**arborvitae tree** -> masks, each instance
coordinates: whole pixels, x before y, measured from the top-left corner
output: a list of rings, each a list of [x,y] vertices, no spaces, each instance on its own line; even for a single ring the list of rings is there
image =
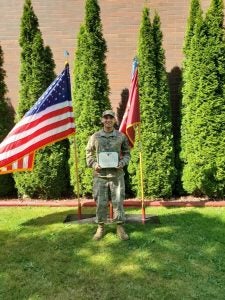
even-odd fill
[[[192,0],[191,4],[190,15],[188,21],[187,29],[185,37],[184,47],[183,48],[184,56],[182,74],[182,79],[183,83],[182,88],[182,110],[183,118],[185,118],[186,108],[188,104],[192,102],[195,97],[198,87],[199,73],[198,75],[199,69],[198,63],[200,62],[201,58],[199,54],[204,44],[203,38],[204,36],[202,11],[200,7],[199,0]],[[188,119],[183,122],[184,126],[182,129],[182,131],[186,130],[184,128],[187,123],[190,116],[188,116]],[[199,43],[198,39],[202,41],[203,45]]]
[[[181,130],[181,158],[183,165],[183,170],[182,181],[185,181],[183,177],[185,173],[187,174],[189,167],[193,150],[193,135],[194,127],[193,118],[195,118],[196,109],[198,105],[196,99],[197,92],[199,88],[200,74],[200,66],[202,59],[202,52],[205,46],[206,42],[206,38],[204,25],[203,21],[202,12],[199,6],[195,5],[194,6],[195,2],[192,2],[191,12],[193,16],[188,18],[195,24],[189,24],[190,31],[187,32],[187,42],[185,39],[184,52],[185,55],[183,65],[183,75],[182,98],[182,107]],[[184,189],[187,190],[185,187],[184,185]],[[193,9],[196,8],[196,11]]]
[[[21,25],[20,45],[22,49],[21,56],[21,67],[20,84],[21,84],[19,105],[18,112],[18,119],[22,118],[25,113],[30,109],[55,78],[54,70],[55,66],[52,53],[49,47],[44,47],[42,36],[38,26],[38,22],[33,10],[30,0],[26,0]],[[32,172],[15,173],[16,188],[17,187],[19,196],[24,197],[24,196],[44,198],[57,198],[63,196],[68,193],[69,185],[68,151],[69,145],[67,139],[65,140],[46,147],[36,152],[34,168]],[[30,32],[33,32],[32,37]]]
[[[81,193],[86,195],[92,192],[92,170],[86,167],[85,150],[88,139],[91,134],[100,129],[100,123],[101,115],[103,111],[110,108],[109,95],[109,86],[105,62],[107,48],[106,43],[103,37],[101,20],[100,17],[100,9],[97,0],[87,0],[85,8],[85,20],[83,25],[81,25],[80,31],[78,37],[77,49],[75,55],[74,77],[73,96],[73,102],[75,114],[76,130],[77,128],[76,139],[78,151],[79,175],[79,181],[81,185]],[[71,157],[70,161],[71,169],[71,179],[74,190],[76,193],[76,182],[74,162],[74,144],[71,142]]]
[[[145,197],[167,197],[172,195],[172,188],[174,180],[173,147],[171,127],[171,118],[167,78],[164,65],[165,61],[164,52],[162,48],[162,34],[160,30],[160,24],[159,17],[156,16],[152,26],[150,21],[148,8],[144,8],[143,13],[139,36],[138,54],[139,66],[139,88],[140,98],[141,120],[141,138],[143,161],[143,173],[148,175],[144,177],[144,193]],[[136,143],[132,155],[132,160],[129,167],[129,170],[132,176],[132,182],[139,195],[140,195],[138,154],[138,146]]]
[[[32,57],[31,59],[33,43],[36,33],[40,31],[39,26],[38,20],[35,14],[30,0],[25,0],[22,18],[21,17],[20,34],[19,43],[21,48],[20,61],[21,62],[20,67],[20,90],[19,95],[20,93],[20,99],[18,104],[17,113],[17,120],[19,120],[24,114],[26,112],[30,109],[33,104],[33,99],[30,99],[30,91],[29,93],[30,84],[32,84]]]
[[[185,53],[185,58],[183,63],[185,67],[185,62],[187,58],[188,54],[189,49],[190,51],[191,45],[191,41],[194,34],[194,30],[196,23],[197,19],[202,15],[202,11],[201,9],[199,0],[192,0],[191,3],[190,11],[188,20],[184,43],[183,49],[184,55]]]
[[[156,73],[157,87],[157,100],[155,104],[157,111],[156,115],[154,116],[157,123],[156,129],[158,130],[157,134],[158,146],[156,157],[160,157],[159,161],[157,162],[158,166],[157,167],[158,169],[155,174],[158,178],[158,189],[160,190],[163,185],[163,189],[162,196],[168,196],[172,195],[175,180],[176,176],[176,171],[174,161],[174,144],[172,130],[172,124],[171,107],[169,89],[168,79],[165,64],[165,52],[162,46],[162,42],[163,36],[160,28],[161,24],[159,15],[156,13],[154,17],[152,26],[153,28],[153,37],[154,41]]]
[[[151,148],[146,151],[146,148],[149,141],[149,135],[151,135],[149,124],[151,113],[150,114],[151,108],[156,101],[157,97],[156,77],[155,62],[154,43],[152,30],[152,26],[150,21],[149,12],[149,8],[144,8],[142,15],[142,19],[139,33],[138,56],[139,68],[138,66],[139,82],[140,112],[141,114],[141,137],[142,141],[141,144],[143,156],[143,173],[149,175],[148,172],[147,155],[153,152]],[[129,172],[131,176],[131,181],[133,186],[134,192],[140,196],[141,194],[140,174],[139,163],[139,142],[136,138],[136,142],[132,151],[131,161],[128,167]],[[147,196],[152,195],[151,188],[148,192],[148,176],[144,176],[144,194],[147,198]]]
[[[194,43],[192,40],[194,33],[195,27],[198,26],[198,31],[196,28],[196,35],[200,34],[201,30],[202,18],[202,12],[199,0],[192,0],[191,3],[189,16],[185,36],[183,49],[184,57],[182,68],[182,100],[181,111],[180,113],[182,116],[179,121],[180,127],[180,134],[179,139],[176,144],[177,153],[179,156],[181,149],[183,154],[186,145],[183,140],[187,125],[190,121],[190,116],[186,110],[189,102],[193,101],[193,94],[196,89],[198,85],[198,81],[199,77],[197,73],[198,71],[197,67],[194,63],[196,60],[196,55],[197,49],[200,45],[196,44],[197,40],[196,41],[196,37]],[[185,193],[181,181],[183,165],[182,159],[177,158],[176,162],[178,163],[178,175],[179,189],[181,193]],[[182,124],[182,131],[181,128],[181,122]]]
[[[186,108],[186,118],[183,122],[183,125],[191,113],[191,117],[189,123],[185,128],[183,139],[185,145],[183,153],[184,165],[183,179],[184,187],[188,192],[200,195],[207,195],[211,197],[224,197],[225,193],[225,159],[224,152],[225,142],[224,138],[225,126],[225,71],[224,67],[225,63],[225,40],[223,24],[223,0],[212,0],[211,5],[201,26],[196,26],[195,37],[194,35],[192,43],[195,47],[198,42],[198,52],[195,56],[197,64],[198,74],[198,80],[192,103],[189,102]]]
[[[12,112],[9,107],[6,97],[7,89],[5,82],[5,78],[6,74],[5,70],[3,68],[4,59],[3,58],[3,52],[0,44],[0,144],[12,127],[13,125],[13,119]],[[12,196],[15,192],[14,186],[14,182],[12,177],[11,174],[3,174],[5,175],[0,175],[0,197],[5,196]]]

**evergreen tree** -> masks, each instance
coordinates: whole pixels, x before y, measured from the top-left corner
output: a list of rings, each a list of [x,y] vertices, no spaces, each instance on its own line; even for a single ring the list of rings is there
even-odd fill
[[[225,124],[225,71],[224,67],[225,63],[225,40],[223,24],[223,0],[212,0],[211,4],[204,21],[201,26],[196,26],[195,35],[192,43],[194,47],[198,42],[198,51],[195,56],[197,64],[198,74],[198,80],[194,95],[193,101],[188,103],[186,110],[186,120],[191,113],[191,124],[185,128],[183,143],[185,144],[183,156],[185,165],[184,164],[183,178],[184,188],[190,193],[201,195],[207,195],[211,197],[223,197],[225,194],[225,163],[224,150],[225,142],[224,138]]]
[[[13,125],[13,117],[6,99],[7,88],[5,82],[6,71],[3,69],[4,58],[3,60],[3,52],[0,44],[0,117],[0,144],[12,127]],[[14,182],[12,177],[11,174],[3,174],[5,175],[0,175],[0,197],[7,196],[12,196],[15,192],[14,186]]]
[[[97,0],[86,0],[85,11],[85,20],[83,25],[81,25],[80,31],[78,37],[77,49],[75,55],[74,79],[73,96],[73,102],[75,114],[75,119],[77,131],[76,135],[76,139],[78,151],[79,165],[79,181],[81,185],[81,193],[86,195],[92,192],[92,170],[86,167],[85,150],[88,139],[91,134],[100,129],[100,123],[101,115],[103,111],[110,108],[109,95],[109,86],[105,62],[107,48],[106,43],[103,37],[101,20],[100,17],[100,9]],[[76,193],[76,181],[74,169],[74,146],[72,142],[71,147],[71,156],[70,160],[72,185],[74,186],[74,190]]]
[[[199,55],[204,44],[203,37],[204,36],[203,21],[202,11],[200,5],[199,0],[192,0],[190,10],[185,37],[184,45],[183,49],[184,57],[182,71],[182,88],[181,127],[181,159],[182,163],[181,170],[178,171],[181,178],[182,168],[184,167],[183,163],[185,163],[187,156],[191,153],[192,145],[192,138],[189,139],[191,129],[193,125],[192,118],[195,113],[195,101],[196,95],[199,85],[199,66],[201,59]],[[200,41],[203,43],[202,45]]]
[[[162,34],[160,30],[160,21],[158,15],[156,15],[152,25],[150,21],[148,8],[144,8],[142,18],[139,36],[138,54],[139,66],[139,88],[140,98],[141,120],[141,133],[143,161],[143,173],[148,175],[144,179],[144,193],[145,197],[167,197],[172,195],[172,189],[175,173],[173,161],[173,156],[172,129],[167,78],[164,64],[165,62],[164,52],[162,48]],[[140,196],[139,184],[138,148],[136,143],[132,155],[132,159],[129,168],[132,178],[132,184]]]
[[[21,84],[19,105],[17,113],[19,120],[27,112],[47,88],[55,78],[54,70],[55,66],[52,53],[49,47],[45,47],[39,27],[37,18],[34,13],[32,5],[30,0],[25,1],[23,16],[21,22],[21,28],[20,45],[22,49],[21,56],[21,63],[20,84]],[[67,140],[65,140],[36,151],[34,168],[32,172],[27,172],[17,173],[14,175],[19,196],[23,197],[25,196],[43,198],[58,198],[68,193],[69,185],[69,176],[68,155],[69,145]]]
[[[34,12],[32,5],[31,0],[25,0],[22,18],[21,18],[19,43],[21,48],[20,61],[20,90],[19,95],[20,93],[20,98],[18,103],[17,114],[17,121],[30,109],[33,104],[33,99],[30,99],[30,94],[29,89],[32,82],[32,57],[31,59],[33,45],[35,36],[39,31],[40,33],[38,20]]]
[[[190,11],[188,20],[184,43],[183,51],[185,55],[186,60],[187,59],[188,53],[191,47],[191,41],[194,34],[194,29],[196,25],[196,22],[200,15],[201,17],[202,15],[202,11],[201,9],[199,0],[192,0],[191,3]],[[185,58],[184,60],[184,66],[185,64]]]
[[[157,85],[157,101],[155,105],[158,111],[155,117],[158,123],[156,128],[158,129],[157,137],[158,143],[157,156],[161,158],[158,163],[158,170],[155,175],[158,177],[158,188],[160,192],[160,188],[161,189],[160,185],[164,185],[162,196],[168,196],[172,195],[174,184],[176,177],[176,172],[174,160],[174,144],[172,130],[172,122],[171,107],[169,89],[168,79],[165,64],[165,52],[162,46],[162,42],[163,36],[160,28],[161,24],[159,15],[156,13],[153,20],[153,34],[155,54],[156,75]]]

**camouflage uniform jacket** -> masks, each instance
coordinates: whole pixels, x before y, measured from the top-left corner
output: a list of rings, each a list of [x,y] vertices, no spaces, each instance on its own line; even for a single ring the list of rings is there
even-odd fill
[[[86,159],[88,167],[92,167],[94,169],[97,164],[98,164],[97,159],[99,153],[108,151],[113,152],[117,152],[119,159],[119,164],[122,168],[129,163],[130,157],[130,149],[128,141],[126,136],[122,133],[114,129],[113,131],[108,133],[103,130],[98,131],[91,136],[88,142],[86,149]],[[119,176],[124,173],[122,169],[112,168],[105,168],[97,171],[94,171],[94,175],[98,177],[115,177]]]

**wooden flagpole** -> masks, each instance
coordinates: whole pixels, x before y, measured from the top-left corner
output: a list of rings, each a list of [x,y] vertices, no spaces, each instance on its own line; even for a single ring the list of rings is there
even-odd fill
[[[79,181],[78,164],[78,155],[76,139],[75,134],[74,137],[74,142],[75,158],[75,172],[76,184],[77,192],[78,208],[78,212],[77,210],[78,215],[78,219],[81,220],[82,218],[81,206],[80,195],[80,186]]]
[[[77,215],[78,213],[78,218],[80,221],[82,217],[81,209],[80,192],[79,176],[78,169],[78,155],[76,139],[75,134],[73,137],[74,150],[75,164],[75,174],[76,186],[77,192],[76,190],[77,196],[78,206]],[[65,65],[69,64],[68,62],[69,52],[65,50],[64,52],[64,56],[66,57]]]
[[[138,132],[139,150],[139,161],[140,173],[140,177],[141,195],[141,199],[142,217],[142,224],[146,223],[145,222],[145,210],[144,195],[144,191],[143,174],[143,165],[142,152],[141,135],[141,125],[139,122],[138,127]]]

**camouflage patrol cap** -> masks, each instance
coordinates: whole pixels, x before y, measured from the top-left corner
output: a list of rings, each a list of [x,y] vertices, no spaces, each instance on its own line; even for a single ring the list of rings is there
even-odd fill
[[[102,117],[109,115],[115,118],[115,113],[111,110],[107,110],[103,112]]]

